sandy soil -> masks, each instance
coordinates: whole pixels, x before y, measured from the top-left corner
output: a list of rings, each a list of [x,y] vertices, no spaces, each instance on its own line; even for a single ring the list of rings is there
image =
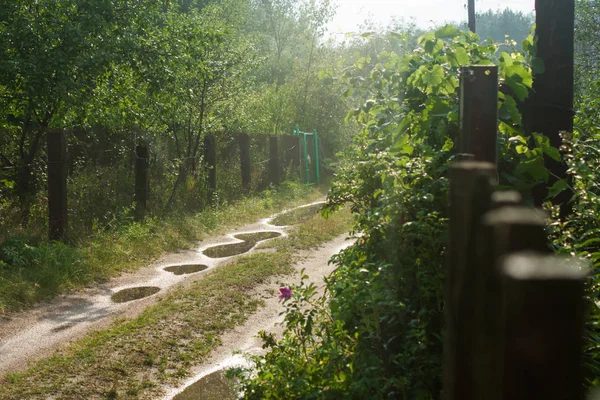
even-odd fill
[[[256,223],[243,226],[228,235],[213,238],[199,243],[198,247],[163,256],[152,264],[131,273],[124,274],[104,284],[56,299],[27,311],[0,318],[0,375],[26,368],[31,362],[46,357],[92,331],[109,325],[117,318],[132,318],[154,303],[174,287],[184,285],[204,277],[232,257],[212,259],[201,253],[207,248],[219,244],[238,242],[232,235],[260,231],[274,231],[286,236],[286,227],[276,227],[269,224],[270,217]],[[113,302],[110,297],[120,290],[140,286],[154,286],[161,289],[157,294],[141,299],[119,304]],[[203,264],[209,267],[205,271],[184,275],[176,275],[170,272],[164,271],[165,267],[183,264]],[[324,265],[334,250],[335,243],[341,246],[342,239],[338,239],[324,249],[316,252],[309,259]],[[253,320],[260,321],[278,315],[276,298],[274,304],[267,298],[268,306]],[[232,339],[223,338],[234,343],[240,342]]]

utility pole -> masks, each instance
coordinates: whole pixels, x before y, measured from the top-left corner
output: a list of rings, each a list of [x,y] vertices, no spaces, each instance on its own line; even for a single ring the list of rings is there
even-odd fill
[[[471,32],[476,33],[476,28],[475,7],[475,0],[468,0],[468,27]]]

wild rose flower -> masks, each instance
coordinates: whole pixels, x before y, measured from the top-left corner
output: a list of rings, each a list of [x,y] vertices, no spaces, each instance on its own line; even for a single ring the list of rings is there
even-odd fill
[[[284,286],[279,288],[280,293],[279,299],[281,300],[289,298],[292,296],[292,289],[288,286]]]

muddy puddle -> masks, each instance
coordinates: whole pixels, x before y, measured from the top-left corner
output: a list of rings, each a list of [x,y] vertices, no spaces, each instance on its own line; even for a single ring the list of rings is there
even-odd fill
[[[163,269],[166,271],[171,272],[175,275],[181,275],[194,273],[206,270],[208,266],[200,264],[191,264],[187,265],[182,265],[170,266]]]
[[[160,291],[160,287],[150,286],[143,286],[141,287],[135,287],[121,290],[111,296],[112,301],[118,303],[122,303],[131,301],[139,299],[153,295]]]
[[[175,396],[172,400],[234,400],[238,398],[233,382],[225,376],[225,370],[219,370],[217,371],[205,376],[193,384],[189,386],[182,392]]]
[[[277,232],[265,231],[267,232],[257,232],[242,234],[237,234],[233,237],[244,242],[226,244],[210,247],[203,251],[203,254],[211,258],[219,258],[228,257],[245,253],[251,250],[258,242],[269,239],[281,236],[281,233]]]
[[[300,207],[283,213],[277,216],[270,221],[270,224],[276,226],[284,226],[295,225],[303,222],[311,218],[318,213],[325,203],[317,203],[312,205],[304,207]]]

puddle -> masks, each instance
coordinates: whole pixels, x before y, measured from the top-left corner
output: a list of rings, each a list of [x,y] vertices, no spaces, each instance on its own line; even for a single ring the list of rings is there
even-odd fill
[[[313,217],[321,208],[325,203],[317,203],[309,206],[297,208],[293,210],[286,212],[275,217],[270,223],[275,226],[282,226],[295,225],[305,221]]]
[[[203,251],[203,254],[211,258],[217,258],[228,257],[245,253],[252,249],[256,243],[263,240],[270,239],[281,236],[281,233],[268,231],[266,232],[258,232],[243,234],[238,234],[233,237],[244,241],[243,242],[227,244],[210,247]]]
[[[171,272],[177,275],[189,274],[202,271],[207,269],[208,267],[209,266],[198,264],[191,264],[189,265],[182,265],[170,266],[163,269],[166,271]]]
[[[256,244],[258,242],[263,240],[275,238],[281,236],[282,233],[269,231],[263,232],[257,232],[242,234],[238,234],[234,236],[235,238]]]
[[[160,291],[160,287],[146,286],[137,287],[120,290],[120,291],[112,295],[111,298],[114,302],[118,303],[122,303],[139,299],[150,296]]]
[[[234,400],[238,398],[233,383],[230,379],[226,378],[224,370],[219,370],[217,371],[205,376],[198,381],[188,387],[182,392],[174,397],[173,400]]]
[[[232,256],[248,252],[255,244],[251,242],[238,242],[240,243],[235,243],[215,246],[207,248],[203,253],[208,257],[213,258],[219,258]]]
[[[70,328],[74,326],[75,325],[71,324],[67,323],[56,327],[50,330],[55,333],[58,332],[63,331]]]

